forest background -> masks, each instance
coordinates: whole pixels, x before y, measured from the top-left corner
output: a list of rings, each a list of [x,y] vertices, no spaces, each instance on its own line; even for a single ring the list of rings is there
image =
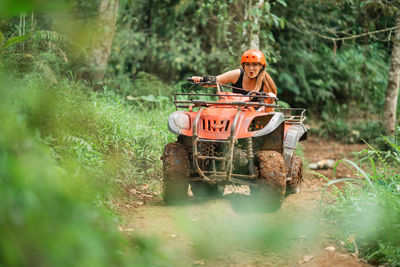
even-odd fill
[[[400,244],[389,233],[398,232],[398,224],[390,223],[400,215],[399,192],[399,175],[391,165],[399,163],[399,149],[395,131],[398,120],[398,82],[399,57],[394,57],[400,25],[398,1],[365,0],[321,1],[251,1],[235,0],[213,1],[172,0],[26,1],[0,2],[0,121],[2,126],[0,134],[0,262],[8,266],[34,265],[122,265],[134,262],[143,264],[168,261],[168,257],[146,238],[138,237],[128,240],[115,229],[120,219],[113,211],[113,198],[122,196],[127,185],[146,186],[160,195],[161,164],[159,160],[163,146],[175,138],[166,129],[166,118],[173,110],[172,93],[188,87],[184,77],[192,75],[216,75],[239,66],[241,53],[251,46],[258,46],[267,56],[267,69],[277,85],[279,98],[283,104],[308,109],[310,134],[326,138],[335,138],[345,142],[369,142],[375,146],[368,154],[386,168],[370,175],[382,185],[385,203],[390,206],[387,222],[377,236],[360,239],[360,249],[365,257],[379,263],[399,264]],[[356,200],[340,194],[334,214],[353,207]],[[378,189],[374,187],[357,189],[367,194]],[[394,101],[389,109],[388,99]]]

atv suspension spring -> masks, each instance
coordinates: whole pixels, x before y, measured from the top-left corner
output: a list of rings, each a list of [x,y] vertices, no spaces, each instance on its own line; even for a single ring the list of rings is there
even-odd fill
[[[254,160],[253,145],[252,138],[250,137],[251,138],[247,138],[247,156],[249,163],[249,173],[251,176],[255,176],[256,171],[255,170]]]

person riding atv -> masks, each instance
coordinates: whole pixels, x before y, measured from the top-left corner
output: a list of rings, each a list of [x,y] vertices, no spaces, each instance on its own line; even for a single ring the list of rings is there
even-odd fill
[[[257,49],[251,49],[244,52],[241,58],[241,64],[242,68],[229,71],[219,75],[215,77],[216,81],[222,84],[226,84],[231,83],[233,87],[232,93],[246,94],[251,91],[266,92],[268,96],[276,97],[277,93],[277,89],[275,84],[270,76],[266,71],[266,60],[263,52]],[[192,76],[191,78],[195,83],[199,83],[204,81],[204,77],[196,76]]]
[[[274,210],[279,207],[284,196],[299,192],[302,179],[302,159],[294,153],[297,143],[307,138],[307,131],[303,123],[305,119],[305,108],[282,108],[278,103],[275,84],[265,70],[266,62],[263,53],[258,50],[248,50],[243,54],[241,62],[243,69],[232,70],[218,76],[192,77],[188,80],[203,87],[216,86],[216,93],[183,92],[174,94],[174,103],[177,110],[168,116],[168,129],[177,136],[177,140],[166,145],[161,159],[163,163],[163,193],[165,202],[169,204],[181,203],[187,199],[189,185],[194,197],[205,197],[221,195],[223,187],[230,184],[248,186],[250,190],[250,197],[255,200],[254,204],[269,210]],[[224,89],[232,89],[232,93]],[[232,87],[226,83],[233,83]]]

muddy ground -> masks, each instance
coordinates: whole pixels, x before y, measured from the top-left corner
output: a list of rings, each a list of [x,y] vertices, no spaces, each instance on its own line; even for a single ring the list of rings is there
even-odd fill
[[[146,188],[133,188],[126,191],[133,196],[125,202],[116,203],[117,209],[124,221],[120,228],[127,236],[146,236],[156,240],[153,249],[157,249],[169,256],[163,260],[167,265],[180,266],[370,266],[358,259],[356,254],[348,252],[344,247],[344,241],[349,242],[349,240],[335,240],[333,226],[323,217],[320,202],[326,181],[309,170],[304,173],[304,181],[301,193],[287,197],[278,212],[264,213],[254,210],[253,205],[248,196],[248,187],[226,187],[224,197],[209,199],[197,199],[192,196],[186,206],[166,206],[159,196],[146,192]],[[311,140],[303,142],[306,162],[314,162],[324,159],[354,158],[352,152],[364,149],[365,145],[345,145],[332,141]],[[339,167],[336,178],[352,176],[352,170],[343,165]],[[316,171],[332,179],[332,169]]]

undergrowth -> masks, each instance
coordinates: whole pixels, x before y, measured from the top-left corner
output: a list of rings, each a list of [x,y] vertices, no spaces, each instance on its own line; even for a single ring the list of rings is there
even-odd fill
[[[310,125],[310,133],[319,137],[339,140],[346,143],[361,143],[364,141],[371,143],[375,143],[379,141],[380,137],[386,133],[382,123],[382,119],[376,115],[369,114],[355,107],[355,112],[337,115],[322,113],[321,117],[314,116]]]
[[[171,110],[166,106],[155,109],[145,109],[146,105],[155,105],[142,100],[129,100],[111,91],[95,92],[84,83],[71,81],[66,79],[51,83],[43,77],[31,75],[17,78],[15,76],[2,74],[0,82],[0,187],[0,265],[13,266],[37,265],[44,266],[129,266],[136,263],[143,265],[155,264],[161,265],[168,261],[165,254],[159,252],[156,246],[143,246],[147,241],[143,238],[123,238],[116,228],[120,218],[113,214],[111,199],[126,186],[146,184],[153,190],[158,190],[161,166],[159,159],[163,145],[173,140],[173,136],[168,133],[164,119]],[[136,101],[141,101],[140,107]]]
[[[108,181],[118,181],[126,183],[146,183],[159,176],[161,148],[174,136],[168,133],[164,118],[171,112],[171,107],[152,109],[146,105],[154,105],[145,101],[131,100],[122,97],[110,90],[106,90],[100,93],[93,92],[81,84],[66,80],[56,86],[48,88],[41,82],[34,82],[20,91],[17,102],[28,123],[38,129],[43,140],[52,148],[54,157],[59,159],[72,158],[78,159],[81,167]]]
[[[386,139],[387,144],[391,147],[391,151],[382,151],[375,149],[371,145],[369,150],[363,152],[363,156],[358,163],[346,160],[342,161],[348,164],[354,168],[356,173],[360,178],[348,178],[331,181],[327,184],[333,186],[333,188],[330,199],[324,199],[322,203],[327,216],[337,227],[337,235],[341,240],[345,240],[348,248],[359,254],[371,263],[376,264],[387,264],[391,266],[400,266],[400,175],[399,171],[400,163],[400,144],[396,139],[392,140]],[[343,182],[346,184],[340,189],[334,185],[339,182]],[[365,161],[368,163],[361,168],[359,164]]]

